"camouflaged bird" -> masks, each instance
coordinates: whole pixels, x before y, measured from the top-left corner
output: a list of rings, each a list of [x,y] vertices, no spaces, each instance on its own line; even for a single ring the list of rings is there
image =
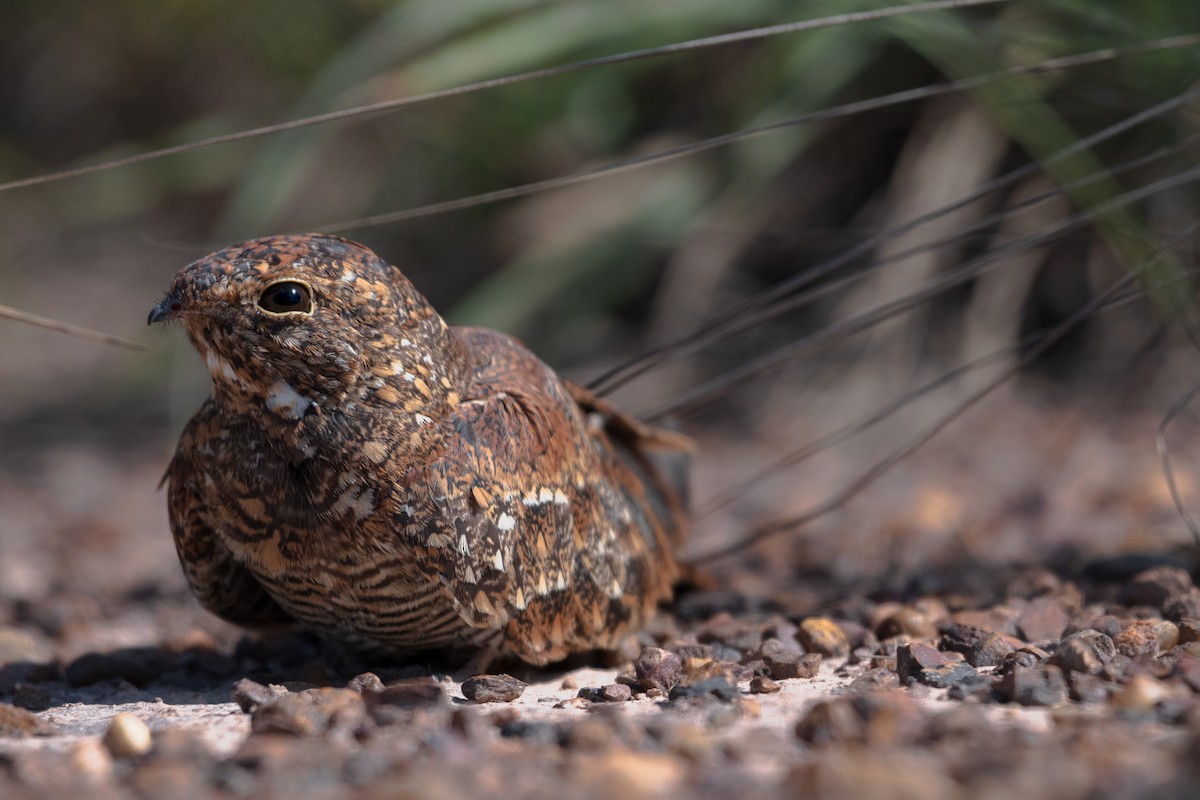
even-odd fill
[[[650,449],[680,447],[680,437],[644,426],[558,376],[513,338],[481,328],[449,327],[401,273],[359,244],[324,235],[267,237],[221,250],[184,268],[148,321],[179,320],[212,375],[213,393],[187,425],[167,473],[171,529],[187,581],[205,609],[247,628],[292,622],[359,649],[404,657],[440,650],[458,658],[507,654],[539,665],[581,650],[612,647],[670,595],[679,570],[672,554],[685,522],[681,501],[652,463]]]

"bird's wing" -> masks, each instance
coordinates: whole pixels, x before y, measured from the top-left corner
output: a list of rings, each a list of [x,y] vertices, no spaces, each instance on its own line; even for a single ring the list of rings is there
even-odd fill
[[[248,569],[236,560],[214,532],[212,526],[211,487],[207,485],[202,473],[195,466],[194,455],[205,446],[213,425],[211,400],[192,418],[181,437],[178,449],[163,479],[168,483],[168,514],[177,553],[186,578],[193,592],[204,608],[230,622],[248,628],[273,627],[291,623],[292,619],[271,597]]]
[[[445,450],[429,468],[429,484],[447,525],[427,543],[429,557],[437,563],[447,589],[464,619],[474,626],[502,629],[509,650],[535,664],[558,659],[575,650],[609,646],[668,596],[677,571],[670,547],[682,518],[676,503],[662,496],[662,485],[645,462],[610,437],[595,408],[584,408],[553,372],[508,336],[479,329],[458,329],[478,361],[473,390],[446,421]]]

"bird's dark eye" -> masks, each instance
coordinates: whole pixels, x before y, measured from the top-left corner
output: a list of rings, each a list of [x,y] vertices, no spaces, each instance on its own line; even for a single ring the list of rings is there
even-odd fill
[[[306,284],[293,281],[283,281],[271,285],[266,288],[258,300],[258,306],[269,313],[282,314],[292,312],[311,313],[313,306],[311,292]]]

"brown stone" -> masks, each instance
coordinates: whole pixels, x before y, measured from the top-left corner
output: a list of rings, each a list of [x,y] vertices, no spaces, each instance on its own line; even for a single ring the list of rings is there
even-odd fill
[[[843,632],[833,620],[823,617],[812,617],[802,621],[797,632],[797,639],[807,652],[820,654],[829,657],[838,657],[847,655],[850,649],[848,640]]]
[[[497,675],[477,675],[463,682],[462,691],[465,697],[475,703],[510,702],[520,697],[526,688],[527,684],[507,674]]]
[[[636,678],[641,687],[647,690],[656,689],[668,695],[671,690],[679,681],[683,673],[683,662],[680,656],[670,651],[654,647],[647,647],[642,650],[634,664]]]
[[[749,688],[752,694],[765,694],[776,693],[780,691],[781,687],[777,682],[766,676],[757,676],[751,679]]]
[[[932,640],[938,636],[938,628],[927,615],[916,609],[909,606],[905,606],[898,609],[889,616],[882,620],[875,632],[882,638],[886,638],[899,634],[904,634],[916,640]]]
[[[1065,638],[1050,657],[1049,662],[1066,671],[1082,672],[1095,675],[1100,673],[1105,664],[1111,661],[1116,651],[1113,640],[1104,634],[1094,630],[1086,630],[1071,634]]]
[[[1038,597],[1029,601],[1021,612],[1016,621],[1019,634],[1027,641],[1035,643],[1048,642],[1059,642],[1070,621],[1068,613],[1054,597]]]
[[[1005,673],[995,687],[995,693],[1003,700],[1026,706],[1051,706],[1066,702],[1068,698],[1068,686],[1062,669],[1052,664],[1029,668],[1017,667]]]
[[[974,644],[966,655],[967,662],[976,667],[997,666],[1003,662],[1006,656],[1020,648],[1022,644],[1019,639],[999,633],[988,633],[985,637]]]
[[[1150,620],[1136,620],[1124,628],[1113,640],[1117,652],[1132,658],[1140,656],[1154,656],[1171,649],[1179,643],[1179,632],[1177,627],[1169,621],[1149,619]]]
[[[941,667],[951,663],[951,659],[931,645],[919,642],[901,646],[897,652],[897,672],[902,682],[917,679],[919,674],[922,670]]]

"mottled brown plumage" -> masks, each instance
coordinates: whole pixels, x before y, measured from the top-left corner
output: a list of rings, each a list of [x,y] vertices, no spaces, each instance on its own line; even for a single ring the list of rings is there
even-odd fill
[[[222,250],[184,268],[149,321],[179,320],[211,372],[214,392],[186,427],[168,471],[170,521],[180,559],[192,589],[206,609],[247,627],[292,621],[357,648],[403,656],[442,650],[454,655],[509,654],[538,665],[580,650],[611,647],[669,595],[678,570],[672,553],[684,523],[680,500],[647,458],[647,449],[679,446],[677,437],[641,425],[559,377],[514,339],[490,330],[448,326],[401,273],[360,244],[314,234],[260,239]]]

